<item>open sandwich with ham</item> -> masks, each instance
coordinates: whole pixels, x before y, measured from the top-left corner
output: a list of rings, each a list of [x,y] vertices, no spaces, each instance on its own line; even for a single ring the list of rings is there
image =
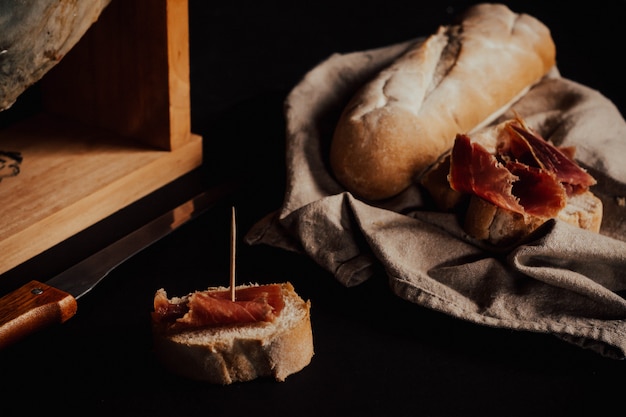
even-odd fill
[[[235,288],[234,295],[228,288],[220,287],[194,292],[182,297],[169,297],[164,289],[160,289],[155,293],[152,320],[155,354],[168,370],[181,376],[223,385],[251,380],[262,377],[272,377],[278,381],[284,381],[286,377],[301,370],[310,363],[314,352],[310,316],[310,302],[302,300],[290,283],[264,285],[242,285]]]
[[[497,245],[512,244],[529,235],[549,219],[560,219],[583,229],[599,232],[602,220],[603,208],[601,200],[589,190],[597,181],[573,160],[575,149],[568,147],[558,147],[543,138],[519,117],[484,130],[471,137],[465,134],[458,134],[450,151],[422,177],[421,183],[429,191],[439,209],[459,212],[464,231],[473,237]]]

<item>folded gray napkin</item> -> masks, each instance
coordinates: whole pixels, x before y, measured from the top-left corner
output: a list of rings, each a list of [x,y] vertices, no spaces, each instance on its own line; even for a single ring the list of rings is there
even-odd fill
[[[354,286],[374,276],[374,271],[384,268],[392,291],[404,299],[461,319],[490,326],[551,334],[611,358],[626,358],[626,300],[618,293],[626,289],[626,165],[622,160],[626,154],[626,123],[617,108],[597,91],[562,77],[556,69],[495,122],[511,118],[515,111],[543,136],[559,145],[576,147],[578,160],[599,182],[592,190],[604,203],[604,218],[601,233],[588,232],[558,221],[549,221],[528,240],[507,248],[494,249],[466,236],[453,215],[429,210],[426,197],[418,186],[412,187],[393,199],[378,203],[365,202],[348,193],[334,179],[328,165],[327,154],[334,126],[343,107],[357,88],[409,47],[416,40],[379,49],[331,56],[307,74],[286,99],[286,151],[287,181],[283,206],[259,221],[245,236],[247,244],[265,244],[305,254],[329,271],[345,286]]]

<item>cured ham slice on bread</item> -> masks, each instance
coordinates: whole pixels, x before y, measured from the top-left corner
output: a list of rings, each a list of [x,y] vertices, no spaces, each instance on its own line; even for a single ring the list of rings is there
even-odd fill
[[[271,377],[278,381],[284,381],[288,376],[301,370],[310,363],[314,353],[310,317],[310,302],[302,300],[290,283],[264,285],[243,285],[235,287],[235,300],[231,299],[231,290],[222,287],[193,292],[185,296],[169,298],[163,288],[155,293],[152,320],[155,354],[169,371],[188,378],[226,385],[231,383],[248,381],[262,377]]]
[[[463,207],[464,213],[463,227],[467,233],[476,238],[483,239],[495,244],[511,243],[528,235],[549,219],[557,218],[585,229],[599,232],[602,218],[602,202],[589,190],[597,181],[574,161],[573,156],[575,149],[557,147],[544,139],[529,127],[518,117],[481,132],[479,141],[474,141],[467,135],[458,133],[450,153],[435,167],[422,178],[421,182],[431,194],[440,208],[447,210]]]
[[[170,331],[183,330],[206,327],[213,327],[260,322],[270,322],[276,319],[284,307],[284,303],[281,286],[277,284],[245,287],[236,291],[236,300],[232,302],[229,290],[201,291],[195,292],[182,299],[169,300],[164,289],[158,290],[155,296],[153,318],[155,323]]]

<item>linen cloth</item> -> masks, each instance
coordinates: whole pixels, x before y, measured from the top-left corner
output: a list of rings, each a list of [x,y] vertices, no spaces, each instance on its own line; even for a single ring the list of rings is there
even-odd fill
[[[557,220],[549,221],[527,240],[505,248],[495,248],[474,240],[465,234],[454,215],[430,209],[424,191],[416,184],[394,198],[380,202],[364,201],[347,192],[334,178],[328,164],[328,153],[334,127],[344,106],[358,88],[421,38],[387,47],[331,56],[307,73],[286,99],[286,189],[282,206],[259,221],[244,237],[248,244],[265,244],[305,254],[334,275],[341,284],[351,288],[375,276],[382,269],[392,291],[399,297],[457,318],[489,326],[551,334],[608,357],[621,359],[626,357],[626,301],[620,294],[626,287],[626,162],[626,123],[617,108],[599,92],[561,76],[556,68],[492,123],[497,123],[517,114],[544,137],[559,146],[576,146],[576,158],[599,182],[591,189],[604,203],[604,216],[601,234],[582,230]]]

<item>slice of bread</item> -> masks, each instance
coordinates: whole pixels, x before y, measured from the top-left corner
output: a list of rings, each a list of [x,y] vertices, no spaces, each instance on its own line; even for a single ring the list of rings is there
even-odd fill
[[[258,322],[246,324],[211,327],[173,332],[166,327],[153,322],[154,352],[165,368],[176,374],[193,379],[226,385],[235,382],[243,382],[262,377],[272,377],[278,381],[284,381],[288,376],[301,370],[310,363],[314,353],[310,315],[310,301],[304,301],[295,291],[293,286],[289,282],[280,284],[285,305],[279,315],[271,322]],[[238,290],[255,284],[238,286]],[[221,287],[209,290],[226,290]],[[185,296],[173,300],[184,300]]]
[[[532,233],[544,223],[547,219],[537,217],[529,215],[525,217],[520,214],[498,207],[478,197],[473,195],[467,208],[463,226],[466,233],[475,238],[487,241],[495,245],[506,245],[516,242]],[[566,206],[561,210],[556,218],[583,229],[599,233],[603,215],[603,208],[602,201],[590,191],[569,197]]]
[[[558,218],[566,222],[584,229],[596,232],[600,231],[603,215],[603,204],[601,200],[591,192],[586,192],[569,198],[567,206],[559,213]]]

